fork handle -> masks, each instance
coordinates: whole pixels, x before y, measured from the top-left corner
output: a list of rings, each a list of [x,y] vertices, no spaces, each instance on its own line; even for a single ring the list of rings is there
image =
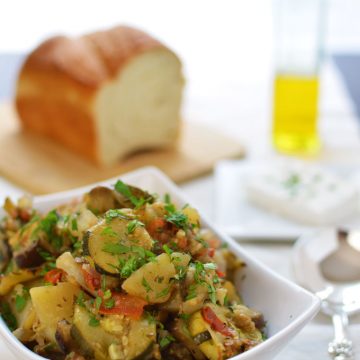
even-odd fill
[[[352,360],[353,358],[352,341],[347,338],[348,317],[346,313],[342,312],[338,313],[334,313],[332,316],[333,325],[334,329],[334,340],[328,344],[328,352],[331,358],[335,360]]]

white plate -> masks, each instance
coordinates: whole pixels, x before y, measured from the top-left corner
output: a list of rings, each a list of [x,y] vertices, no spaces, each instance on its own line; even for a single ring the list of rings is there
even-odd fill
[[[215,173],[215,217],[216,225],[231,236],[235,237],[240,240],[258,240],[281,241],[293,241],[303,234],[308,232],[314,229],[314,227],[307,226],[287,219],[275,213],[268,212],[251,204],[247,201],[244,187],[247,174],[252,173],[264,165],[261,163],[255,163],[243,161],[222,161],[216,166]],[[357,177],[349,167],[332,166],[328,169],[346,176]],[[360,227],[360,214],[354,214],[354,216],[347,221],[340,224],[334,224],[334,226],[341,225],[351,228],[356,226]]]
[[[245,278],[237,276],[234,283],[241,293],[246,304],[262,312],[267,322],[268,338],[265,342],[246,352],[233,358],[241,360],[266,360],[273,359],[278,352],[313,318],[319,309],[320,303],[319,299],[302,288],[278,275],[255,260],[244,251],[240,245],[230,238],[214,229],[212,225],[202,217],[203,226],[212,229],[223,242],[227,243],[234,254],[245,261],[247,265]],[[174,201],[180,206],[190,202],[181,192],[165,175],[155,168],[144,168],[120,177],[123,181],[143,188],[151,192],[155,192],[161,195],[169,193]],[[41,211],[49,210],[55,206],[80,196],[94,185],[55,194],[42,196],[35,198],[34,206]],[[19,360],[45,360],[21,344],[11,333],[0,319],[0,334],[8,345],[10,350],[14,353]],[[107,185],[114,185],[116,178],[101,183]],[[0,212],[0,217],[4,214]]]

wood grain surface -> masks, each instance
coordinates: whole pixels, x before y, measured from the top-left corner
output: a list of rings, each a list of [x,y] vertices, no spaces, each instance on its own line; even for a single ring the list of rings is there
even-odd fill
[[[90,163],[50,140],[41,136],[21,130],[17,118],[16,112],[11,104],[3,103],[0,107],[0,174],[17,185],[34,194],[43,194],[65,190],[110,178],[146,165],[157,166],[176,182],[183,182],[197,177],[211,171],[217,161],[224,158],[238,158],[244,156],[244,148],[240,143],[205,126],[197,123],[183,121],[182,135],[178,148],[174,150],[160,150],[148,151],[135,154],[121,161],[113,167],[100,168]]]

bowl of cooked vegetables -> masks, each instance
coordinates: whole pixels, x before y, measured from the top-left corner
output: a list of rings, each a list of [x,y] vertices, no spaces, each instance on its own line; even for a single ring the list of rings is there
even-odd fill
[[[236,242],[215,230],[199,213],[168,178],[155,168],[145,168],[96,185],[32,199],[24,197],[17,201],[6,199],[0,225],[0,334],[19,359],[114,360],[181,359],[189,360],[255,359],[269,359],[274,357],[286,344],[318,311],[320,301],[308,292],[277,275],[248,256]]]

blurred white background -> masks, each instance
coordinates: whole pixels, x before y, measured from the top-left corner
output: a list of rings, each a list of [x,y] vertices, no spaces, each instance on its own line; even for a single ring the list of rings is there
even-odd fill
[[[272,30],[272,0],[104,0],[100,1],[68,0],[11,0],[2,3],[0,15],[0,52],[21,52],[29,50],[46,37],[60,33],[75,35],[121,23],[133,24],[147,30],[167,43],[180,54],[184,62],[187,76],[189,80],[188,92],[191,97],[224,97],[245,87],[248,95],[242,101],[243,111],[254,106],[255,94],[266,90],[266,84],[271,74]],[[328,50],[335,51],[360,50],[360,23],[358,19],[360,12],[360,0],[328,0],[329,13],[327,35]]]
[[[0,15],[0,52],[24,52],[28,51],[49,36],[61,33],[76,35],[123,23],[140,27],[162,40],[177,52],[183,60],[187,82],[184,112],[187,119],[194,119],[218,125],[221,121],[224,131],[234,132],[233,122],[238,122],[236,135],[251,140],[253,134],[258,134],[259,128],[265,133],[271,124],[273,27],[272,20],[273,0],[81,0],[10,0],[2,3]],[[360,13],[360,0],[326,0],[328,13],[326,35],[326,49],[328,53],[339,52],[360,52],[360,23],[358,17]],[[333,70],[329,71],[325,65],[323,84],[321,112],[345,114],[352,112],[351,102],[342,95],[344,91],[340,80]]]

